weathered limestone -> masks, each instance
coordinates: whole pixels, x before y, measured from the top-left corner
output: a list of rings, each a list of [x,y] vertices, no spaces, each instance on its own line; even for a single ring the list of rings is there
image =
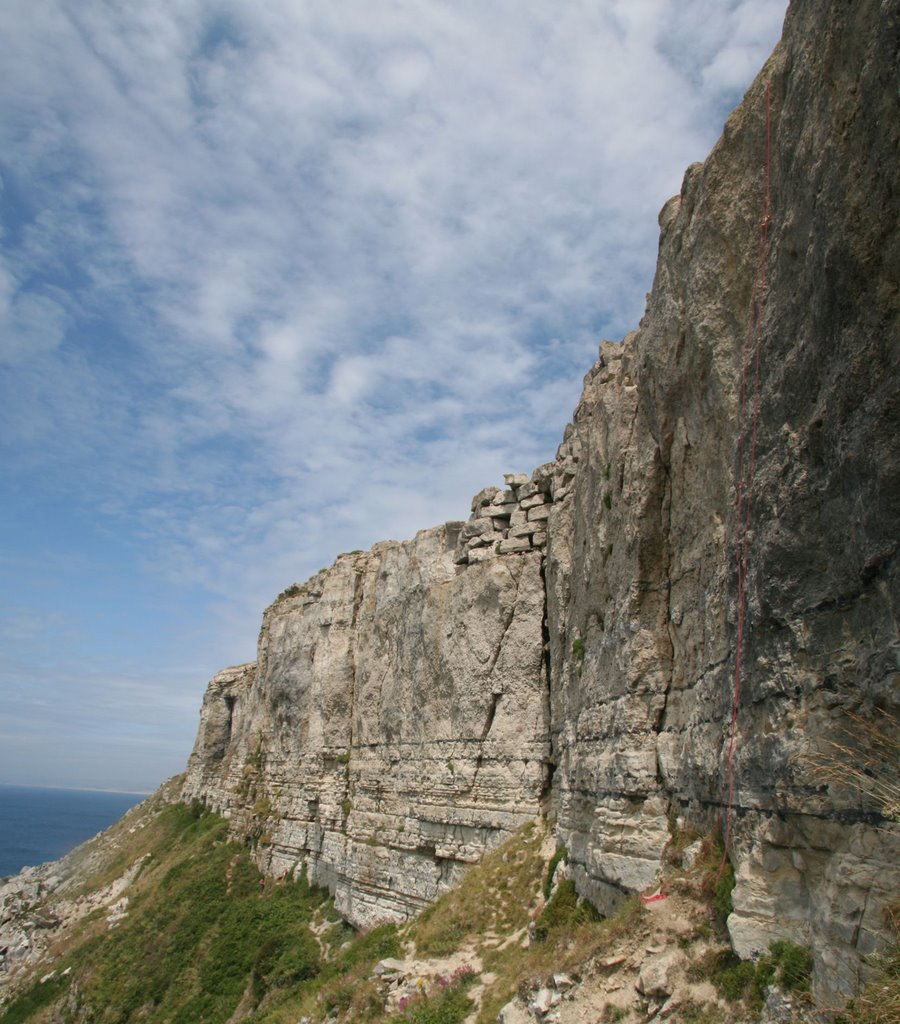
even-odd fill
[[[783,936],[813,947],[818,993],[827,998],[854,990],[863,972],[861,956],[878,945],[882,910],[900,888],[900,828],[872,798],[824,779],[807,755],[837,739],[854,744],[854,722],[876,721],[893,730],[900,715],[897,546],[900,533],[900,229],[895,61],[900,15],[898,2],[793,0],[782,41],[706,162],[688,168],[681,193],[662,208],[659,267],[641,326],[618,345],[604,342],[554,461],[475,495],[470,519],[339,559],[331,569],[286,592],[265,612],[257,663],[220,673],[210,685],[185,790],[231,815],[237,830],[256,840],[260,862],[274,873],[305,864],[314,880],[333,888],[341,911],[356,924],[411,915],[454,882],[464,867],[549,803],[569,853],[568,876],[602,909],[655,882],[673,819],[706,832],[728,819],[737,884],[729,928],[742,956]],[[742,373],[751,295],[766,266],[749,556],[744,657],[737,699],[732,811],[724,815],[738,615],[735,506]],[[763,250],[759,246],[766,144],[766,83],[771,83],[771,216]]]
[[[652,878],[671,812],[704,829],[720,823],[735,667],[737,584],[734,553],[738,407],[751,292],[762,261],[757,250],[765,158],[766,82],[771,82],[771,217],[768,236],[745,646],[737,715],[732,858],[738,870],[730,932],[742,956],[785,936],[814,948],[817,991],[825,997],[855,989],[864,954],[880,939],[882,910],[900,888],[900,827],[882,818],[877,802],[829,783],[809,764],[809,751],[855,733],[850,713],[894,729],[899,716],[897,542],[900,535],[900,216],[896,158],[900,126],[895,103],[899,4],[797,2],[788,11],[784,38],[706,162],[688,169],[681,194],[664,206],[658,270],[642,326],[619,346],[603,345],[565,442],[580,459],[566,500],[554,491],[546,566],[556,793],[561,835],[580,889],[604,906]]]
[[[289,588],[265,613],[256,664],[220,672],[210,685],[184,791],[231,816],[236,830],[258,842],[258,860],[273,874],[305,866],[314,881],[332,887],[340,910],[357,925],[414,914],[459,878],[462,869],[538,813],[546,784],[548,719],[542,655],[543,590],[538,552],[497,557],[493,549],[480,549],[491,557],[460,574],[452,559],[461,523],[420,532],[412,542],[378,544],[367,554],[345,555],[302,587]]]
[[[457,565],[478,564],[497,554],[523,553],[542,548],[546,542],[546,523],[550,516],[554,493],[562,493],[562,480],[571,481],[577,456],[571,457],[561,447],[557,463],[541,466],[530,478],[524,474],[504,474],[507,489],[485,488],[472,500],[472,516],[462,527],[453,560]],[[561,467],[564,462],[566,468],[564,475]]]

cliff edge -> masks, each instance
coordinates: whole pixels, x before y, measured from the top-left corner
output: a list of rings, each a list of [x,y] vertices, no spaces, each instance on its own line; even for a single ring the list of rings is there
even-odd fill
[[[876,799],[821,773],[830,751],[863,758],[867,723],[897,738],[900,497],[900,120],[897,112],[900,6],[896,1],[793,0],[781,41],[705,163],[688,168],[681,193],[662,208],[659,265],[641,326],[618,345],[604,343],[555,462],[476,495],[470,518],[340,558],[305,584],[288,588],[264,614],[257,662],[218,673],[209,686],[183,793],[231,816],[233,829],[256,844],[258,862],[273,875],[304,865],[312,881],[329,886],[342,913],[355,924],[413,916],[523,823],[541,812],[554,817],[578,890],[603,910],[655,882],[673,828],[724,829],[736,877],[729,931],[742,957],[785,937],[813,948],[822,998],[856,990],[865,954],[878,944],[884,910],[900,890],[900,826]]]

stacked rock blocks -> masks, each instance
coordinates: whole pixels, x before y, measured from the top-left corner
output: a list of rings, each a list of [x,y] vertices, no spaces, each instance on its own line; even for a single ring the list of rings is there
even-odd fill
[[[461,530],[455,560],[458,565],[474,564],[502,554],[526,552],[547,545],[547,526],[552,504],[550,475],[535,473],[530,477],[524,474],[508,474],[504,476],[506,488],[488,487],[479,492],[472,501],[472,514]]]

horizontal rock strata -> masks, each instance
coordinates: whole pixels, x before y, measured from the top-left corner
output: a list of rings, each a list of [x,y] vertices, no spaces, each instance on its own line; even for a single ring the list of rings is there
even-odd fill
[[[894,730],[900,716],[897,545],[900,534],[900,197],[895,73],[900,22],[898,3],[794,0],[781,42],[705,164],[689,168],[681,192],[662,208],[659,267],[641,326],[618,345],[604,343],[555,461],[476,495],[470,518],[339,559],[304,585],[289,588],[265,613],[256,663],[221,672],[209,686],[185,791],[228,813],[274,874],[305,865],[314,881],[331,886],[342,912],[357,925],[414,914],[459,877],[462,870],[528,818],[550,808],[579,890],[603,909],[656,881],[673,826],[728,829],[737,882],[729,928],[742,956],[782,936],[813,947],[820,996],[851,993],[881,935],[883,909],[900,888],[900,828],[875,798],[823,776],[815,757],[843,745],[851,762],[865,753],[859,722]],[[740,605],[735,545],[740,451],[753,452],[743,657],[735,707],[734,753],[729,754]],[[746,352],[750,310],[760,313],[759,399],[755,398],[756,363]]]
[[[848,745],[847,771],[865,755],[858,719],[895,731],[900,701],[897,546],[900,535],[900,215],[896,157],[900,137],[895,99],[898,4],[792,3],[782,41],[704,165],[689,168],[680,194],[663,207],[658,271],[640,328],[619,347],[603,346],[601,362],[588,374],[570,437],[582,456],[569,498],[552,506],[546,567],[555,779],[560,829],[579,888],[603,907],[653,880],[671,816],[704,829],[729,822],[723,811],[735,670],[738,607],[735,506],[743,359],[747,369],[746,460],[755,434],[745,635],[735,734],[732,858],[738,867],[730,934],[742,957],[783,936],[813,947],[822,998],[856,989],[861,960],[882,939],[884,909],[900,889],[898,829],[875,800],[823,778],[812,755]],[[755,282],[762,288],[760,400],[754,412],[755,363],[744,351]],[[760,250],[766,174],[770,182],[771,214]],[[766,169],[767,83],[772,145]]]
[[[305,865],[313,881],[332,887],[339,909],[356,925],[414,914],[460,877],[461,870],[538,813],[546,787],[549,746],[547,690],[542,648],[544,597],[539,551],[501,555],[459,570],[455,562],[461,523],[420,532],[412,542],[378,544],[368,553],[344,555],[305,585],[289,588],[264,614],[257,663],[220,672],[210,684],[184,793],[231,815],[237,829],[259,844],[261,862],[274,874]]]

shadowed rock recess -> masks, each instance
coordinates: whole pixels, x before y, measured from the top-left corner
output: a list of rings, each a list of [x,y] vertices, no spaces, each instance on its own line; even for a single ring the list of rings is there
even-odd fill
[[[768,238],[742,680],[737,704],[731,855],[737,878],[729,927],[736,948],[744,957],[782,936],[813,947],[820,993],[854,990],[863,955],[877,944],[884,908],[900,890],[900,828],[873,799],[823,780],[808,755],[846,737],[856,719],[896,723],[898,711],[897,548],[900,531],[900,211],[897,80],[900,3],[794,0],[782,40],[705,162],[688,168],[681,193],[663,207],[657,274],[641,326],[620,344],[604,343],[555,462],[476,495],[471,518],[339,557],[331,568],[285,591],[264,614],[257,662],[219,672],[207,691],[184,792],[231,816],[235,832],[255,840],[259,863],[273,875],[304,866],[355,925],[414,915],[530,817],[552,813],[579,891],[602,909],[655,882],[673,819],[705,832],[721,822],[727,769],[739,602],[734,537],[741,373],[763,210],[767,82],[770,89],[771,154]]]

